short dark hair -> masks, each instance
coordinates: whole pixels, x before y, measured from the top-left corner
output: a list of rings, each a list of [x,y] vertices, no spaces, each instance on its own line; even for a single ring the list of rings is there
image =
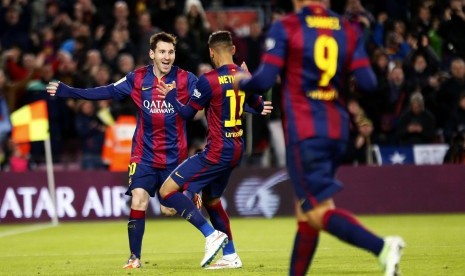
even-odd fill
[[[218,31],[213,33],[209,36],[208,43],[209,47],[212,48],[217,46],[228,47],[234,46],[233,45],[233,44],[231,32],[227,31]]]
[[[156,47],[158,42],[162,41],[164,42],[171,43],[176,47],[177,40],[175,36],[172,34],[171,34],[164,32],[160,32],[151,36],[150,41],[150,48],[151,50],[155,50]]]

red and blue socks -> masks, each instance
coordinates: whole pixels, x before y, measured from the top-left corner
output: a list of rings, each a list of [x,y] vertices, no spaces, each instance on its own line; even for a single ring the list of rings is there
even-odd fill
[[[163,198],[163,200],[167,207],[174,208],[177,212],[179,214],[188,221],[195,227],[200,230],[205,237],[206,237],[213,233],[216,230],[210,225],[190,199],[183,194],[179,192],[174,192],[169,194]]]
[[[298,221],[298,229],[295,237],[293,249],[291,259],[289,275],[296,276],[306,275],[316,250],[318,244],[319,238],[319,231],[311,227],[308,223],[303,221]]]
[[[141,253],[142,241],[145,229],[145,211],[131,209],[128,222],[128,233],[129,243],[131,254],[133,254],[140,259]]]
[[[227,234],[228,238],[228,242],[223,249],[223,255],[227,255],[232,254],[236,252],[234,246],[232,234],[230,226],[230,220],[227,214],[222,205],[221,201],[211,206],[205,205],[204,206],[210,218],[210,221],[215,229],[222,232]]]
[[[375,235],[368,230],[349,212],[339,209],[333,209],[326,212],[323,217],[323,226],[326,231],[344,241],[350,244],[369,251],[378,256],[384,245],[384,240]]]

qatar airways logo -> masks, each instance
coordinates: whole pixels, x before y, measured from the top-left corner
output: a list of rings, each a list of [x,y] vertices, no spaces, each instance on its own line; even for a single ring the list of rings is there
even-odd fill
[[[143,100],[143,105],[150,113],[155,114],[171,114],[175,112],[174,107],[168,102],[163,101],[165,100],[151,100],[153,101]]]

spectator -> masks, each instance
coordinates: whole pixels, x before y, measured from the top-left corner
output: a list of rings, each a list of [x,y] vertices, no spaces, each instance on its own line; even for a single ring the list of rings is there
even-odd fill
[[[130,164],[131,151],[132,147],[132,139],[136,125],[136,118],[130,110],[130,113],[120,115],[117,119],[115,124],[107,128],[106,127],[104,145],[102,155],[103,162],[108,166],[110,172],[124,172],[128,170],[128,164]]]
[[[454,137],[456,137],[460,134],[465,132],[465,91],[462,91],[459,97],[458,103],[452,112],[450,117],[444,128],[444,135],[446,143],[451,143]]]
[[[119,53],[117,43],[113,41],[109,40],[103,47],[102,56],[103,62],[109,66],[112,72],[116,72],[117,68],[117,61]]]
[[[117,67],[116,71],[113,76],[113,81],[115,81],[119,80],[125,76],[131,71],[134,70],[135,66],[134,58],[130,54],[124,53],[120,55],[119,56],[117,62]]]
[[[113,11],[113,17],[107,23],[105,29],[107,33],[107,37],[109,35],[113,36],[115,30],[119,30],[119,31],[123,30],[127,31],[128,35],[127,40],[130,41],[137,41],[137,25],[133,18],[130,15],[130,11],[128,5],[125,1],[119,0],[114,2]]]
[[[24,143],[18,144],[14,143],[12,139],[8,139],[7,143],[8,143],[7,147],[10,148],[7,150],[11,152],[11,154],[8,161],[9,169],[12,172],[25,172],[29,170],[29,157],[30,157],[28,153],[29,147],[29,143]]]
[[[453,137],[452,141],[450,142],[450,146],[444,158],[444,163],[463,164],[465,164],[465,132],[462,131]]]
[[[382,132],[381,124],[382,118],[386,108],[387,91],[389,90],[389,83],[388,79],[389,69],[388,71],[389,58],[386,52],[382,49],[377,49],[374,53],[372,57],[372,67],[375,74],[377,78],[377,85],[376,92],[372,93],[364,93],[363,97],[359,97],[359,103],[362,107],[366,114],[368,118],[372,119],[375,134],[373,135],[376,142],[386,142],[386,138],[382,137],[378,137]]]
[[[77,133],[80,139],[82,156],[81,163],[81,169],[88,170],[103,169],[104,167],[101,157],[104,140],[105,126],[98,118],[96,114],[94,103],[89,101],[82,100],[78,105],[78,113],[75,122]]]
[[[389,73],[388,80],[388,87],[382,87],[386,90],[381,90],[383,106],[379,123],[379,133],[377,133],[377,138],[376,142],[383,144],[389,144],[394,142],[395,138],[396,124],[403,111],[407,108],[409,99],[411,92],[407,85],[402,67],[398,66],[392,69]]]
[[[138,33],[138,38],[136,46],[138,53],[136,59],[136,64],[146,64],[152,62],[147,54],[151,48],[147,42],[153,34],[158,33],[162,31],[161,29],[157,27],[152,25],[152,22],[150,12],[145,11],[138,15],[138,26],[139,24]]]
[[[0,5],[0,42],[3,49],[9,49],[14,46],[17,46],[26,51],[31,50],[31,44],[29,38],[29,31],[30,21],[31,17],[29,9],[27,5],[22,6],[18,4],[11,4],[5,7],[4,5]]]
[[[451,108],[456,106],[458,102],[460,92],[465,90],[465,63],[463,59],[458,58],[451,61],[450,69],[451,77],[443,82],[441,86],[437,95],[437,99],[438,111],[437,116],[438,124],[438,128],[443,129],[450,116]]]
[[[203,8],[202,3],[198,0],[187,0],[185,4],[184,11],[184,15],[186,15],[190,31],[195,39],[195,44],[198,45],[197,53],[202,61],[209,61],[208,51],[205,42],[208,38],[208,35],[210,31],[210,25],[207,19],[206,14]]]
[[[398,140],[400,144],[408,145],[433,143],[435,136],[435,119],[432,113],[424,108],[423,96],[418,91],[410,96],[410,105],[408,110],[400,116],[397,131]]]
[[[426,62],[428,66],[427,70],[431,73],[435,73],[438,69],[440,61],[438,56],[436,54],[433,49],[429,44],[429,40],[426,34],[413,34],[409,36],[408,40],[411,50],[404,60],[404,64],[408,65],[414,62],[414,60],[418,55],[422,55]]]
[[[110,40],[114,42],[117,48],[118,53],[125,53],[129,54],[134,57],[137,56],[135,44],[131,41],[131,35],[128,29],[123,27],[119,27],[121,28],[115,28],[112,30]]]
[[[155,25],[160,27],[160,28],[166,32],[171,32],[171,34],[174,30],[174,21],[178,14],[176,10],[176,1],[174,0],[158,0],[160,1],[156,1],[157,5],[157,6],[154,10],[153,17],[155,21]]]
[[[200,64],[199,54],[196,50],[200,47],[196,44],[196,40],[189,28],[189,24],[185,15],[180,15],[176,17],[174,26],[175,30],[174,34],[176,35],[178,42],[176,48],[176,63],[179,67],[184,68],[189,71],[195,72],[197,69],[199,62]]]
[[[6,142],[9,135],[12,129],[10,118],[10,113],[5,99],[3,96],[4,90],[6,83],[6,77],[3,70],[0,69],[0,165],[3,164],[6,157],[5,148]]]
[[[411,63],[406,65],[407,78],[407,87],[410,89],[419,89],[424,97],[425,105],[426,108],[434,113],[436,110],[436,96],[437,90],[432,82],[432,78],[435,74],[435,66],[430,64],[422,53],[418,53],[411,58]],[[408,58],[406,62],[410,61]]]
[[[92,0],[78,0],[74,3],[73,12],[73,19],[76,21],[89,26],[94,30],[101,23],[97,13],[97,9],[94,4],[93,5]]]
[[[356,99],[349,99],[347,104],[347,108],[349,112],[351,120],[350,129],[350,133],[347,150],[343,159],[343,163],[348,164],[354,165],[363,164],[373,164],[372,151],[372,141],[371,137],[373,132],[373,125],[370,119],[367,118],[364,111]]]
[[[94,49],[86,51],[86,58],[83,66],[79,67],[79,72],[77,76],[75,76],[76,83],[78,87],[90,87],[92,84],[92,80],[95,76],[97,72],[102,64],[102,60],[101,53],[97,50]]]
[[[432,27],[428,33],[428,37],[432,48],[436,54],[441,60],[443,56],[443,41],[442,37],[438,34],[438,30],[440,25],[440,21],[437,17],[433,19]],[[441,66],[443,62],[441,61]]]
[[[448,8],[446,8],[444,13],[443,20],[439,28],[439,33],[444,40],[444,45],[448,55],[455,57],[465,58],[465,40],[464,36],[457,34],[461,34],[465,28],[465,15],[464,10],[463,1],[459,0],[451,0]]]
[[[411,24],[411,29],[415,32],[423,35],[428,34],[428,33],[432,27],[433,22],[430,8],[427,5],[423,4],[418,8],[417,13],[414,17]]]

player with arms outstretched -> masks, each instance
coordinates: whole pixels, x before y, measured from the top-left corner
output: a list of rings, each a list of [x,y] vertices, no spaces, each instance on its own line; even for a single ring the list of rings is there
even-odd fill
[[[334,194],[342,189],[342,184],[335,179],[335,174],[345,150],[349,133],[349,116],[345,106],[343,85],[349,73],[353,74],[361,90],[373,90],[376,86],[376,79],[369,63],[361,37],[349,23],[317,0],[294,0],[295,12],[276,22],[272,25],[265,43],[266,51],[262,58],[262,63],[251,79],[245,74],[236,74],[235,83],[240,89],[247,91],[265,91],[272,86],[277,75],[281,73],[282,83],[282,93],[283,125],[286,141],[287,166],[296,197],[296,208],[298,227],[291,259],[290,275],[305,275],[309,267],[318,243],[319,231],[325,231],[352,245],[365,249],[378,257],[385,275],[397,275],[401,254],[405,242],[399,237],[387,237],[383,239],[369,231],[349,212],[336,207],[332,198]]]
[[[230,32],[226,31],[219,31],[210,35],[208,43],[212,62],[216,69],[200,76],[195,91],[187,104],[183,104],[178,101],[172,91],[168,92],[166,85],[160,83],[160,90],[166,93],[166,100],[171,103],[184,119],[191,119],[200,110],[204,109],[208,125],[207,144],[203,151],[189,158],[173,171],[160,189],[160,193],[166,205],[175,209],[182,216],[202,232],[206,239],[205,254],[200,266],[211,269],[234,268],[242,268],[242,263],[235,250],[228,216],[221,204],[221,197],[227,185],[231,172],[241,161],[244,143],[241,117],[244,109],[265,115],[271,112],[270,102],[264,103],[261,97],[254,95],[247,97],[244,92],[233,88],[233,75],[242,69],[233,63],[233,56],[235,51]],[[183,189],[195,194],[202,191],[203,205],[209,214],[212,225],[208,223],[192,202],[182,195]],[[208,266],[213,260],[216,254],[224,246],[223,257],[212,265]]]
[[[129,187],[126,194],[131,196],[131,209],[128,224],[128,233],[129,245],[131,254],[127,263],[124,268],[139,268],[141,264],[140,260],[143,235],[145,231],[145,215],[149,202],[149,198],[153,197],[173,169],[188,157],[186,130],[186,123],[175,111],[169,103],[163,100],[164,96],[157,92],[156,87],[159,82],[176,83],[172,94],[182,103],[186,103],[193,92],[198,78],[193,74],[174,66],[176,39],[173,35],[162,32],[151,36],[149,55],[154,64],[139,68],[129,73],[122,79],[107,86],[85,89],[74,88],[58,82],[50,82],[46,91],[53,96],[76,98],[91,100],[111,99],[120,100],[129,96],[138,108],[136,129],[133,136],[131,157],[129,167]],[[166,214],[173,214],[173,212],[162,205],[162,212]]]

